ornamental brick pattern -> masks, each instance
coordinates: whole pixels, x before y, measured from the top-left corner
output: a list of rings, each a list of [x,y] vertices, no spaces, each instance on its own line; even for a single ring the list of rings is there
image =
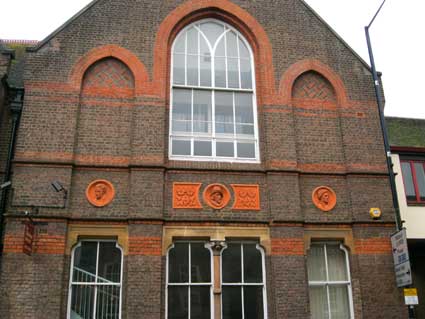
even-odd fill
[[[336,102],[336,96],[333,88],[329,82],[323,76],[316,72],[313,71],[309,71],[302,74],[294,83],[292,93],[292,98],[303,99],[316,99],[320,100]]]

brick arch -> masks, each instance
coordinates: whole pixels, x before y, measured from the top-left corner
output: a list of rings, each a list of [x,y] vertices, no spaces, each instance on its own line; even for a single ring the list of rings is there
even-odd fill
[[[337,105],[347,105],[348,99],[345,87],[340,77],[329,67],[323,63],[317,60],[311,59],[306,59],[298,62],[290,66],[288,70],[284,73],[280,81],[279,90],[279,94],[281,99],[287,104],[291,103],[293,85],[299,76],[309,71],[313,71],[316,72],[325,78],[332,86],[335,91],[337,98]]]
[[[125,64],[131,71],[134,77],[136,94],[145,91],[148,86],[149,77],[146,69],[144,65],[133,53],[126,49],[115,45],[107,45],[105,46],[97,47],[91,50],[79,59],[72,69],[69,79],[71,86],[76,90],[80,90],[83,78],[84,75],[88,68],[98,61],[108,57],[116,58]]]
[[[260,105],[262,99],[275,94],[275,87],[274,70],[272,60],[272,47],[269,39],[265,31],[258,21],[245,10],[233,3],[227,0],[189,0],[178,7],[174,10],[164,19],[159,28],[156,37],[154,49],[153,84],[156,94],[163,98],[167,98],[168,86],[169,84],[171,44],[181,29],[192,22],[205,18],[216,18],[230,24],[243,34],[250,44],[254,54],[257,89],[257,96]]]

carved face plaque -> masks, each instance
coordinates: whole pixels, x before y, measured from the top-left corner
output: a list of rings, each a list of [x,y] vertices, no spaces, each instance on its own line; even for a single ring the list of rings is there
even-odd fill
[[[224,185],[218,184],[211,184],[205,188],[203,195],[203,198],[206,204],[215,209],[220,209],[226,206],[228,203],[230,199],[230,194],[228,190]]]
[[[336,195],[334,191],[329,187],[325,186],[321,186],[314,189],[314,190],[312,194],[312,198],[314,205],[318,208],[323,211],[329,211],[333,209],[335,207],[336,203]]]
[[[108,205],[113,199],[115,195],[115,191],[113,185],[109,181],[105,180],[95,180],[89,184],[86,190],[86,196],[88,201],[93,205],[97,207],[102,207]]]

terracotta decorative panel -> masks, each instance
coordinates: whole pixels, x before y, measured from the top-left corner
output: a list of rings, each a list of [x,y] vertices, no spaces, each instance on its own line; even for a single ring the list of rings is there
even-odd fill
[[[181,209],[184,208],[193,208],[197,209],[202,208],[202,206],[199,200],[199,190],[201,186],[201,183],[184,183],[174,182],[173,185],[173,208]]]
[[[325,186],[321,186],[314,189],[314,190],[312,194],[312,200],[315,206],[321,210],[324,211],[329,211],[333,209],[335,207],[336,203],[336,195],[334,191],[329,187]]]
[[[221,209],[223,208],[229,203],[230,199],[230,193],[229,191],[224,185],[220,184],[209,184],[205,189],[203,195],[204,202],[211,207],[215,209]]]
[[[231,184],[233,189],[235,198],[234,203],[232,209],[239,210],[260,210],[260,204],[259,185],[239,184]]]
[[[95,180],[89,184],[86,190],[86,196],[88,201],[93,205],[97,207],[102,207],[108,205],[113,199],[115,195],[115,190],[113,186],[109,181],[105,180]]]

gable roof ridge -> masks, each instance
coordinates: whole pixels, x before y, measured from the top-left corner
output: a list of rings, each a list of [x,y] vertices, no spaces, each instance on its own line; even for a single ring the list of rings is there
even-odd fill
[[[371,68],[367,62],[346,42],[322,17],[304,0],[299,0],[308,10],[312,12],[312,13],[320,22],[324,24],[326,28],[328,28],[331,33],[352,53],[367,69],[367,70],[371,72]],[[378,76],[380,76],[382,72],[378,72]]]
[[[101,0],[93,0],[84,7],[51,33],[45,38],[43,40],[39,41],[37,45],[32,47],[28,47],[26,50],[29,52],[35,52],[37,51],[46,44],[59,33],[63,30],[70,24],[74,21],[76,20],[93,6],[98,2],[103,1]]]

